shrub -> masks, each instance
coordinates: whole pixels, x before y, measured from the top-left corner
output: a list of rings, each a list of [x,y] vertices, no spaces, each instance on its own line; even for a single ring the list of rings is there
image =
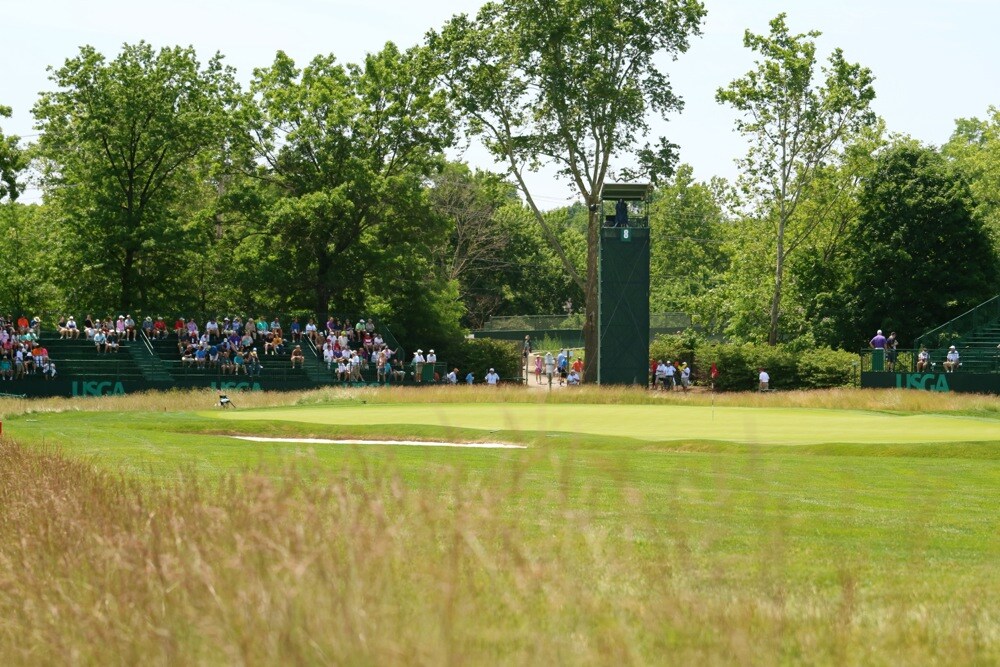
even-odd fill
[[[452,367],[459,367],[462,379],[471,370],[478,381],[482,381],[490,368],[494,368],[501,378],[520,378],[522,361],[519,343],[489,338],[463,339],[459,344],[447,347],[448,358],[440,357]]]

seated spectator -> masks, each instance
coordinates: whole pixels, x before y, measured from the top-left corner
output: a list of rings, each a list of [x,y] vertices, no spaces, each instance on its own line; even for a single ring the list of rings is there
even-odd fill
[[[29,330],[30,326],[30,322],[26,316],[22,315],[17,319],[17,330],[19,334],[24,334]]]
[[[36,336],[36,337],[40,335],[41,318],[37,316],[34,316],[29,324],[30,329]]]
[[[298,317],[294,317],[290,325],[290,338],[293,343],[299,343],[301,339],[301,327]]]
[[[217,367],[219,363],[220,357],[220,350],[218,346],[212,345],[208,350],[208,367]]]
[[[154,324],[152,319],[150,316],[146,316],[143,321],[141,327],[144,334],[148,339],[152,339],[154,336]]]
[[[447,374],[446,377],[447,382],[451,385],[457,385],[458,381],[458,368],[455,368]]]
[[[578,372],[574,369],[570,371],[570,372],[567,378],[567,382],[568,386],[578,386],[580,383],[580,377]]]
[[[945,372],[950,373],[954,372],[960,365],[960,357],[955,345],[950,346],[943,365]]]
[[[272,338],[265,343],[264,349],[266,355],[270,352],[271,355],[280,355],[284,353],[284,342],[280,335],[275,334]]]
[[[129,341],[127,340],[135,341],[137,333],[136,323],[130,314],[126,314],[124,321],[124,334],[123,339]]]
[[[94,335],[97,324],[92,315],[88,314],[85,318],[83,323],[85,336],[88,340],[92,340]]]
[[[98,353],[105,353],[106,351],[105,345],[107,341],[107,336],[103,329],[95,329],[95,332],[92,338],[93,342]]]
[[[275,317],[271,322],[269,326],[270,332],[276,336],[283,336],[283,330],[278,317]]]
[[[265,335],[269,330],[267,322],[265,318],[261,317],[256,322],[256,333],[258,339],[264,339]]]
[[[922,346],[917,358],[916,369],[917,372],[924,372],[930,370],[930,355],[926,348]]]
[[[326,341],[323,346],[323,358],[329,371],[335,363],[335,344],[331,341]]]
[[[109,331],[106,337],[105,350],[108,353],[117,353],[120,346],[120,339],[118,333],[115,331]]]
[[[4,352],[0,358],[0,377],[2,380],[13,381],[14,377],[14,366],[12,358],[9,352]]]
[[[158,316],[156,320],[153,325],[153,329],[154,335],[157,339],[163,339],[167,337],[167,328],[162,316]]]
[[[40,369],[49,360],[48,355],[48,351],[43,345],[36,345],[32,351],[32,355],[34,358],[36,368]]]
[[[233,367],[232,371],[234,375],[238,375],[241,373],[245,373],[245,367],[244,358],[241,352],[237,351],[233,357]]]
[[[205,326],[205,334],[208,338],[208,343],[214,343],[219,336],[219,327],[218,323],[214,317],[210,317]]]
[[[248,377],[260,376],[263,367],[259,359],[257,348],[253,348],[247,356],[245,362],[246,370]]]
[[[203,345],[196,348],[194,356],[195,365],[200,369],[204,369],[207,365],[208,353],[207,349]]]
[[[192,339],[197,339],[199,335],[199,327],[194,319],[189,319],[186,323],[187,335]]]
[[[231,324],[233,332],[238,335],[242,336],[243,326],[243,322],[239,316],[235,316],[233,319]]]
[[[187,329],[186,322],[183,318],[179,318],[175,321],[174,328],[174,333],[177,335],[178,339],[184,338],[187,334]]]
[[[119,315],[115,324],[114,330],[120,340],[124,340],[126,332],[125,317],[121,315]]]
[[[219,367],[221,374],[226,375],[232,373],[234,368],[232,358],[230,352],[227,350],[221,353],[219,360]]]
[[[304,363],[305,357],[300,345],[296,345],[292,350],[290,359],[292,368],[302,368]]]
[[[337,366],[337,377],[338,381],[343,382],[347,382],[349,379],[349,367],[345,360],[341,358]]]
[[[249,330],[246,331],[241,339],[240,344],[242,351],[245,353],[249,352],[251,348],[252,349],[254,342],[253,338]]]
[[[221,335],[228,338],[234,332],[230,318],[224,318],[220,328],[221,328]]]
[[[306,338],[307,337],[312,341],[314,345],[318,346],[325,337],[320,334],[318,327],[314,319],[310,318],[306,324],[304,330]]]
[[[34,363],[34,358],[28,349],[22,345],[18,350],[18,354],[20,358],[21,376],[26,375],[33,374],[36,369]]]
[[[45,379],[54,379],[57,375],[57,371],[55,362],[49,359],[42,367],[42,374]]]

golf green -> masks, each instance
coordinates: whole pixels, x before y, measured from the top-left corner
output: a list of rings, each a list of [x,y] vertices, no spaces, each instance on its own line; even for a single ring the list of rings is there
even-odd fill
[[[656,442],[687,440],[710,440],[749,444],[800,445],[831,443],[869,443],[1000,442],[1000,424],[995,420],[964,416],[789,408],[754,408],[660,405],[568,405],[503,403],[499,404],[408,404],[293,407],[224,412],[205,412],[199,414],[226,420],[274,420],[336,426],[412,425],[481,430],[485,434],[496,431],[556,432],[625,437]]]

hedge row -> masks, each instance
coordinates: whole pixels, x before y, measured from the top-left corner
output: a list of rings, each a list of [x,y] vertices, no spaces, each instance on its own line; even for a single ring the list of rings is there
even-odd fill
[[[805,389],[857,385],[858,358],[856,354],[827,348],[794,348],[780,345],[776,346],[706,342],[688,334],[658,336],[650,347],[650,357],[659,360],[682,360],[692,365],[692,376],[695,382],[705,384],[711,383],[710,370],[713,362],[719,371],[714,383],[716,389],[724,391],[745,391],[757,388],[758,368],[765,368],[771,379],[770,386],[774,389]]]
[[[474,373],[477,382],[482,382],[490,368],[494,368],[502,379],[516,379],[522,377],[520,345],[515,342],[486,338],[466,339],[446,349],[446,358],[443,353],[440,358],[451,366],[459,368],[461,382],[470,370]]]

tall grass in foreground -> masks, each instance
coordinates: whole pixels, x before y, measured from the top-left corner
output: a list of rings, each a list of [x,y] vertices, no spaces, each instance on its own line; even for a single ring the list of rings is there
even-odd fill
[[[1000,630],[989,593],[996,588],[940,589],[905,543],[873,573],[863,554],[842,553],[824,576],[803,576],[786,538],[782,519],[761,511],[753,540],[745,549],[729,550],[726,522],[745,510],[725,487],[710,499],[721,522],[690,520],[680,508],[691,490],[679,486],[654,497],[625,481],[599,493],[615,495],[616,516],[610,522],[600,514],[609,501],[587,502],[597,490],[580,489],[570,465],[560,471],[559,483],[543,490],[531,482],[532,467],[513,462],[494,479],[474,479],[450,468],[428,471],[428,484],[406,485],[385,466],[349,476],[318,477],[245,475],[210,489],[191,476],[166,491],[143,488],[81,463],[0,441],[0,664],[481,664],[783,664],[989,664],[1000,660]],[[767,486],[767,469],[750,467],[752,485]],[[886,590],[871,582],[890,581]]]
[[[925,413],[959,412],[1000,417],[1000,396],[944,393],[909,390],[864,389],[849,388],[768,393],[654,392],[639,388],[587,386],[553,391],[527,390],[523,387],[439,386],[423,388],[378,387],[358,388],[324,388],[300,392],[253,392],[229,393],[239,409],[343,402],[394,403],[518,403],[587,404],[662,404],[713,405],[733,407],[778,407],[874,410]],[[0,397],[0,419],[35,412],[93,411],[111,412],[146,411],[160,412],[217,410],[217,392],[197,389],[142,393],[104,397],[21,399]]]

